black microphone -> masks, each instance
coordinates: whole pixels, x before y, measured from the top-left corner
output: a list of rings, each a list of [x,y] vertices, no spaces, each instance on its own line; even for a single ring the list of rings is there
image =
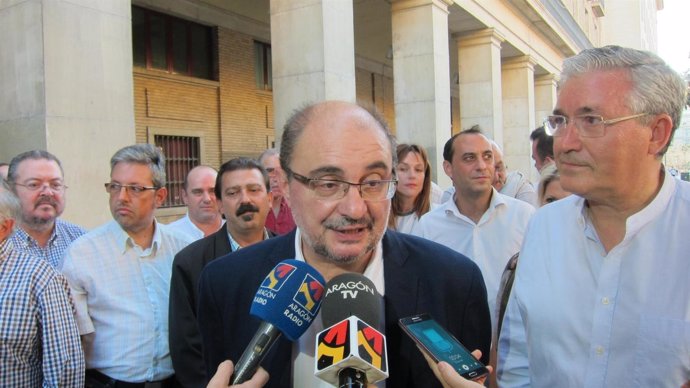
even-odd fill
[[[382,300],[371,280],[359,274],[347,273],[335,277],[327,284],[321,312],[325,329],[317,335],[315,347],[315,376],[337,387],[366,387],[368,383],[375,383],[388,377],[388,371],[385,336],[376,329],[381,320]]]
[[[321,274],[314,268],[302,261],[291,259],[280,262],[266,277],[257,291],[251,307],[250,314],[260,319],[261,323],[256,333],[246,348],[236,365],[234,373],[230,380],[230,384],[240,384],[250,379],[271,347],[282,334],[292,341],[297,340],[307,329],[311,325],[319,310],[324,291],[324,280]]]

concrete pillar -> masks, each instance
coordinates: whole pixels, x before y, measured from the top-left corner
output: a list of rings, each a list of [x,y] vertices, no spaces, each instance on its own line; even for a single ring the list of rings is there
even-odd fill
[[[477,124],[501,145],[503,141],[503,136],[501,68],[501,44],[504,40],[503,36],[493,29],[486,29],[468,34],[455,35],[457,43],[460,104],[460,112],[461,116],[460,129],[466,129]]]
[[[546,116],[551,115],[557,99],[557,80],[555,75],[551,74],[536,76],[534,82],[535,108],[535,114],[536,126],[540,126]]]
[[[46,0],[18,1],[0,2],[0,127],[0,159],[7,161],[16,154],[31,149],[45,149],[57,156],[62,162],[68,188],[66,210],[62,217],[87,227],[93,227],[109,219],[108,198],[101,184],[109,180],[109,158],[118,148],[135,142],[133,101],[131,17],[131,2],[127,0],[83,0],[76,2]]]
[[[448,7],[453,1],[439,0],[400,0],[392,2],[392,37],[394,73],[395,81],[394,85],[396,122],[396,135],[400,142],[420,144],[426,148],[432,168],[433,179],[444,188],[452,183],[442,170],[443,155],[443,146],[451,134],[450,107],[450,88],[448,34]]]
[[[529,174],[532,166],[531,155],[531,147],[529,136],[535,125],[534,68],[536,62],[530,56],[520,56],[507,59],[502,64],[503,119],[503,140],[504,160],[510,170],[516,170]]]
[[[276,135],[276,145],[280,143],[284,125],[293,111],[307,104],[327,100],[356,101],[353,13],[352,0],[270,0],[274,115],[274,123]]]

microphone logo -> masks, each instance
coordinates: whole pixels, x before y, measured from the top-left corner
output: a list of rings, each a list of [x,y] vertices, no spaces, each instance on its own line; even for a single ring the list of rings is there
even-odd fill
[[[279,291],[283,285],[294,271],[296,270],[296,267],[292,265],[284,263],[281,263],[274,268],[264,280],[261,285],[261,287],[270,289],[275,291]]]
[[[298,304],[307,311],[310,315],[315,316],[318,312],[321,299],[324,293],[324,287],[319,281],[309,274],[307,274],[304,279],[293,299]]]
[[[357,334],[359,353],[360,357],[367,362],[377,368],[385,372],[387,363],[385,361],[385,345],[383,335],[379,332],[361,321],[357,321],[358,330]]]
[[[343,360],[346,356],[350,354],[349,326],[350,320],[344,320],[319,334],[317,341],[318,346],[317,351],[317,369],[322,370]]]

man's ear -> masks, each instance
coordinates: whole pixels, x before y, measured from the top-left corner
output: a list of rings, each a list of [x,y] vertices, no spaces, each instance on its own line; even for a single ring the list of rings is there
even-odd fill
[[[162,187],[155,191],[155,200],[156,208],[160,207],[164,203],[168,193],[168,191],[166,187]]]
[[[12,234],[14,225],[15,224],[15,220],[11,218],[8,218],[0,222],[0,242],[4,241],[7,238]]]
[[[648,153],[655,156],[659,154],[670,141],[673,127],[673,122],[670,116],[666,114],[660,114],[653,118],[649,125],[651,129],[650,139]]]
[[[452,180],[452,167],[451,163],[445,160],[443,162],[443,168],[446,175]]]

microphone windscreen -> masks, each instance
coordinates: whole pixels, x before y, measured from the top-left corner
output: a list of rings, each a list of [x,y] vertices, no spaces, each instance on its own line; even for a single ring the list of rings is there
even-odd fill
[[[251,306],[250,314],[265,322],[272,324],[277,328],[291,341],[297,340],[309,327],[318,313],[324,293],[324,286],[325,282],[321,274],[311,266],[302,261],[290,259],[279,262],[266,277],[258,289]]]
[[[354,315],[368,324],[373,327],[378,327],[381,320],[381,297],[377,291],[375,286],[371,280],[360,274],[352,273],[345,273],[332,278],[327,284],[322,309],[322,319],[324,327],[328,327],[349,317]]]

